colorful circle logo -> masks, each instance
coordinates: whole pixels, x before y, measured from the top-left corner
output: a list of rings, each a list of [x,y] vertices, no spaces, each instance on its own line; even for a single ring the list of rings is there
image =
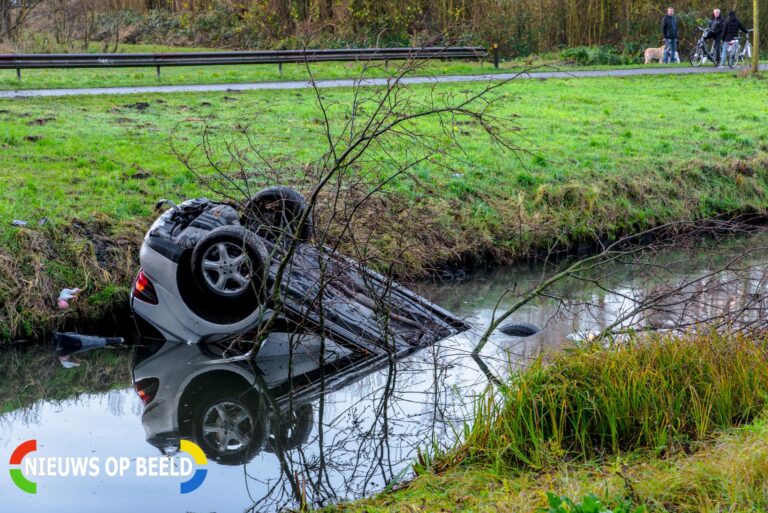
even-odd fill
[[[23,458],[28,454],[37,450],[37,443],[35,438],[24,442],[17,447],[12,454],[9,461],[10,465],[17,466],[21,465]],[[12,468],[10,471],[11,479],[18,488],[25,492],[32,494],[36,494],[37,490],[37,484],[27,479],[23,474],[21,468]]]
[[[207,468],[199,468],[199,466],[207,464],[207,459],[203,451],[198,445],[191,441],[182,439],[180,443],[180,451],[189,454],[193,459],[198,467],[190,479],[184,482],[180,483],[180,493],[183,494],[189,493],[200,487],[204,481],[207,475]]]

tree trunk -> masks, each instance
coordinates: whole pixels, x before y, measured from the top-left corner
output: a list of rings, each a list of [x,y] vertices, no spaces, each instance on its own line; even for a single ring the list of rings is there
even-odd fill
[[[11,0],[0,0],[0,41],[4,40],[8,37],[10,33],[11,21]]]

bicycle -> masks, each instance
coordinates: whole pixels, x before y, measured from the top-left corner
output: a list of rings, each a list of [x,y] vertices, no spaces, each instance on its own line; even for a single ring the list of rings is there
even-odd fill
[[[752,53],[749,34],[753,32],[753,29],[749,29],[747,33],[730,42],[723,42],[728,45],[727,54],[727,62],[729,67],[734,68],[740,61],[743,65],[747,59],[751,59]],[[741,37],[744,37],[745,41],[742,49],[741,47]]]
[[[717,56],[714,55],[714,48],[715,44],[713,40],[709,50],[707,49],[706,40],[710,32],[708,28],[698,27],[698,30],[702,32],[701,36],[690,52],[689,56],[689,60],[692,66],[696,67],[701,66],[708,58],[713,64],[717,64]]]

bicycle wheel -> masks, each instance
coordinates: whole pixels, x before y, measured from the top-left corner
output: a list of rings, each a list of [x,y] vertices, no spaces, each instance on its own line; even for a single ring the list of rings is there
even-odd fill
[[[689,60],[691,65],[695,67],[700,67],[703,63],[705,58],[704,54],[703,49],[700,45],[696,45],[691,51],[689,55]]]
[[[734,46],[727,51],[727,63],[730,69],[731,68],[735,68],[738,59],[737,58],[738,55],[737,48]]]

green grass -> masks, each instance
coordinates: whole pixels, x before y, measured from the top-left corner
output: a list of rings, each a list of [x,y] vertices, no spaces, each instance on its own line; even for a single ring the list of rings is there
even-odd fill
[[[538,364],[513,376],[497,396],[487,395],[464,441],[456,450],[440,455],[427,471],[422,460],[415,481],[373,498],[325,509],[338,512],[421,511],[534,511],[552,506],[552,496],[567,497],[584,511],[635,511],[766,511],[768,498],[764,485],[768,472],[768,425],[764,410],[768,394],[765,343],[733,335],[656,336],[607,350],[589,346],[557,355],[546,365]]]
[[[548,493],[568,497],[577,502],[589,494],[598,497],[603,506],[616,511],[626,511],[627,504],[642,507],[649,512],[696,513],[730,511],[768,511],[768,495],[764,489],[768,474],[768,423],[762,417],[750,425],[719,432],[691,454],[679,453],[671,457],[661,458],[646,454],[629,454],[589,463],[562,462],[542,472],[525,471],[500,473],[480,467],[451,470],[441,474],[424,473],[400,489],[356,502],[325,508],[324,513],[440,512],[453,511],[480,513],[546,511],[549,505]]]
[[[0,70],[0,90],[20,89],[99,87],[124,86],[207,84],[308,80],[310,76],[304,64],[285,64],[281,74],[277,65],[243,65],[167,67],[161,69],[161,77],[157,80],[154,68],[43,69],[37,70],[22,70],[22,80],[18,82],[15,70]],[[546,55],[525,60],[504,61],[498,70],[489,62],[484,63],[469,61],[424,61],[415,74],[420,75],[462,75],[516,72],[532,66],[553,66],[570,70],[583,69],[625,69],[633,66],[569,66],[554,55]],[[315,79],[359,78],[363,64],[353,62],[345,63],[314,63],[310,66]],[[118,53],[128,53],[194,51],[217,51],[209,48],[173,47],[154,45],[120,45]],[[366,76],[388,76],[389,72],[383,62],[370,63]],[[100,45],[92,44],[88,51],[92,53],[101,51]]]
[[[388,191],[405,202],[419,201],[429,215],[429,224],[391,222],[414,247],[404,257],[412,274],[458,258],[503,262],[522,257],[557,240],[567,244],[598,233],[610,236],[674,220],[706,217],[737,210],[766,210],[768,136],[762,123],[768,113],[766,81],[729,75],[607,78],[513,82],[505,88],[497,114],[518,115],[519,145],[525,151],[513,156],[489,145],[476,128],[465,124],[454,127],[467,152],[462,160],[425,162],[412,170],[422,187],[405,178],[391,183]],[[112,284],[114,295],[95,295],[101,305],[119,299],[135,270],[136,247],[158,197],[178,200],[206,193],[172,153],[170,143],[174,129],[176,144],[187,149],[200,142],[200,119],[216,125],[221,140],[237,125],[250,125],[256,145],[278,164],[284,184],[299,182],[302,167],[318,158],[324,148],[319,115],[312,90],[23,99],[0,101],[0,242],[0,327],[6,335],[30,331],[53,313],[50,309],[61,286],[89,286],[88,297]],[[333,121],[342,121],[351,92],[340,89],[323,91]],[[442,85],[438,92],[459,95],[480,88],[479,84]],[[378,215],[397,220],[399,203],[391,201]],[[441,133],[433,121],[425,121],[417,128],[438,137]],[[385,254],[392,238],[381,232],[375,241]],[[13,218],[31,222],[31,230],[10,227]],[[362,175],[376,175],[376,166],[362,166]],[[395,146],[394,155],[404,156],[408,145]],[[428,87],[412,87],[416,95],[428,94]],[[150,104],[144,111],[132,107],[137,101]],[[43,216],[50,221],[42,228],[35,226]]]
[[[559,354],[545,365],[541,361],[512,378],[509,386],[501,388],[498,395],[490,394],[479,402],[474,423],[461,447],[438,458],[437,466],[482,464],[498,470],[514,468],[541,469],[560,459],[588,461],[598,455],[647,450],[662,454],[707,438],[713,431],[748,422],[763,410],[768,393],[768,370],[765,357],[766,345],[744,337],[712,335],[682,338],[663,336],[635,340],[607,352],[598,346],[577,349]]]

